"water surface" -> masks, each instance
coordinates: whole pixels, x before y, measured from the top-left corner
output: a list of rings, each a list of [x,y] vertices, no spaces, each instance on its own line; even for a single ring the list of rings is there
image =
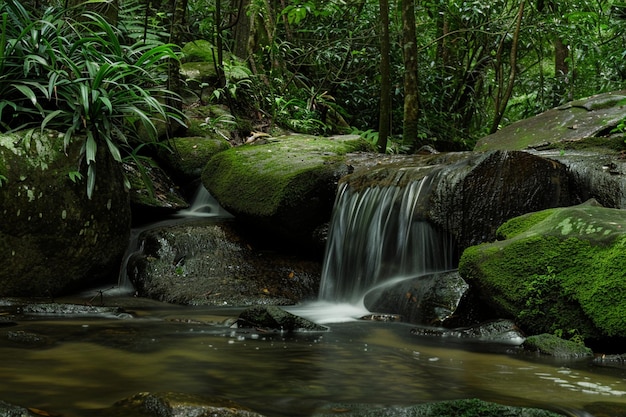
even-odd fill
[[[170,306],[149,302],[134,310],[138,318],[124,320],[108,318],[39,318],[20,320],[17,326],[1,329],[0,353],[5,360],[0,370],[0,398],[16,404],[60,413],[68,417],[88,416],[88,410],[109,407],[115,402],[138,392],[172,391],[227,397],[268,416],[307,416],[325,404],[336,402],[406,405],[430,401],[476,397],[505,404],[581,410],[588,404],[601,401],[626,405],[625,371],[591,366],[588,361],[562,362],[520,354],[515,346],[415,336],[409,333],[412,326],[407,324],[355,321],[328,324],[329,332],[297,334],[264,333],[254,329],[234,329],[229,326],[240,310]],[[49,338],[51,344],[35,347],[9,340],[7,332],[30,332]]]

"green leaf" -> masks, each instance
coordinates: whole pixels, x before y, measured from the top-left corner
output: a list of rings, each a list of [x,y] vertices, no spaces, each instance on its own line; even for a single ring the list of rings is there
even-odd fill
[[[70,179],[73,183],[77,183],[78,181],[82,180],[83,176],[82,175],[79,171],[70,171],[68,174],[68,175]]]
[[[94,187],[95,189],[96,172],[95,163],[92,163],[88,165],[87,181],[87,197],[91,200],[93,193]]]
[[[122,158],[119,149],[111,140],[107,138],[106,141],[110,153],[117,162],[122,162]]]
[[[25,85],[21,84],[16,84],[15,87],[17,89],[28,99],[30,100],[33,105],[37,105],[37,97],[33,90],[29,87]]]
[[[87,131],[87,140],[85,144],[85,155],[87,163],[90,164],[96,160],[97,144],[91,131]]]

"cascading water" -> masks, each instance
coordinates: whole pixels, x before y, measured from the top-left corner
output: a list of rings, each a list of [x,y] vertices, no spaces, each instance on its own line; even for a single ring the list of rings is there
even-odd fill
[[[342,321],[345,317],[330,317],[334,314],[356,316],[367,312],[363,303],[365,295],[372,290],[390,283],[430,273],[445,271],[456,268],[457,258],[454,239],[434,227],[419,214],[419,207],[426,205],[432,178],[426,177],[405,186],[378,186],[355,191],[347,183],[341,186],[336,200],[330,227],[323,268],[319,299],[327,313],[322,315],[309,314],[313,309],[297,312],[319,322]],[[333,306],[337,307],[332,314]]]
[[[193,198],[191,200],[189,209],[181,210],[176,213],[177,220],[166,220],[141,227],[132,229],[128,247],[124,256],[120,270],[117,287],[112,288],[124,294],[133,294],[135,290],[128,276],[128,262],[131,257],[143,253],[143,241],[140,242],[139,237],[142,232],[156,227],[174,224],[189,218],[208,217],[232,217],[229,213],[221,207],[215,198],[207,191],[205,187],[201,184],[196,191]],[[106,289],[110,292],[113,289]]]

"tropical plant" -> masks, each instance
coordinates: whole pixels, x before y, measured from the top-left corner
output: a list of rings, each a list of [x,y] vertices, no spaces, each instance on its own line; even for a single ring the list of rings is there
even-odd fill
[[[69,17],[67,10],[48,8],[39,19],[15,0],[7,0],[0,8],[2,31],[0,38],[0,127],[7,132],[34,126],[56,129],[64,133],[64,146],[76,141],[82,141],[81,160],[87,167],[87,194],[90,199],[95,185],[98,148],[103,146],[114,160],[122,163],[123,154],[134,156],[133,148],[146,140],[139,137],[140,133],[150,141],[157,140],[157,123],[184,123],[182,113],[169,104],[176,96],[166,89],[168,64],[178,59],[174,45],[164,44],[157,40],[147,41],[146,36],[141,41],[125,44],[120,40],[134,38],[121,32],[98,14],[84,11],[77,20]],[[72,180],[79,180],[80,176],[74,175]]]

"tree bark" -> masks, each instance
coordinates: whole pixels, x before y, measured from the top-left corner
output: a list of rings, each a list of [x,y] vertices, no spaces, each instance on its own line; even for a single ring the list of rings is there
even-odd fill
[[[381,27],[381,44],[380,49],[381,55],[380,68],[381,76],[380,97],[379,120],[379,135],[377,143],[378,151],[382,153],[386,152],[387,143],[391,130],[391,103],[390,48],[389,21],[389,7],[388,0],[379,0]]]
[[[498,129],[500,123],[502,119],[513,90],[516,78],[517,56],[517,51],[519,42],[519,38],[524,10],[526,0],[521,0],[516,18],[516,23],[514,31],[510,53],[509,64],[510,68],[506,88],[504,85],[504,75],[502,72],[502,64],[499,65],[499,69],[495,72],[501,77],[498,90],[495,97],[495,113],[493,122],[490,129],[489,133],[495,133]]]
[[[409,146],[413,150],[418,147],[418,121],[420,108],[419,103],[418,68],[417,53],[417,43],[415,13],[415,0],[402,0],[402,7],[403,37],[404,81],[403,136],[403,143]]]

